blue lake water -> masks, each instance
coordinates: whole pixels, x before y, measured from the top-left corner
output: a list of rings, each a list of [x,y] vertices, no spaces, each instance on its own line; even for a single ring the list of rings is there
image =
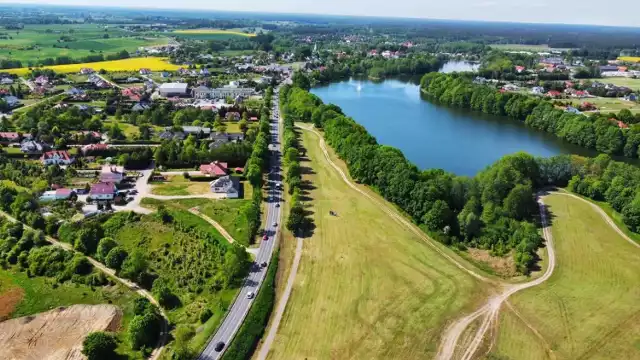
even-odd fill
[[[565,142],[552,135],[534,130],[515,120],[455,109],[435,104],[421,98],[420,90],[418,85],[395,80],[380,82],[350,80],[312,89],[311,92],[317,95],[326,103],[332,103],[341,107],[345,113],[367,128],[380,144],[390,145],[401,149],[406,157],[421,169],[441,168],[459,175],[472,176],[505,155],[521,151],[537,156],[549,156],[567,153],[590,155],[594,153]]]

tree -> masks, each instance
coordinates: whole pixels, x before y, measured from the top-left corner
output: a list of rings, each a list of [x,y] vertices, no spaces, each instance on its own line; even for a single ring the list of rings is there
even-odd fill
[[[180,301],[178,297],[174,294],[172,292],[169,286],[165,280],[161,278],[157,278],[153,283],[152,290],[159,304],[164,307],[170,309],[174,308],[180,305]]]
[[[423,220],[424,224],[432,231],[443,231],[445,227],[450,225],[452,213],[447,203],[441,200],[436,200],[433,205],[431,209],[424,215]]]
[[[104,332],[93,332],[88,335],[83,342],[82,354],[86,356],[88,360],[109,360],[117,357],[115,351],[117,347],[117,342],[116,337],[112,334]]]
[[[243,134],[246,134],[246,132],[248,129],[248,123],[246,119],[241,119],[238,124],[239,128]]]
[[[125,250],[117,246],[110,250],[105,258],[105,263],[108,267],[116,270],[120,270],[122,265],[127,258],[128,254]]]
[[[504,202],[504,209],[510,217],[518,220],[522,220],[529,217],[535,207],[535,203],[532,189],[530,184],[518,184],[510,191]]]
[[[148,264],[146,257],[142,251],[136,250],[126,258],[122,264],[121,271],[121,276],[135,281],[139,281],[140,275],[144,273],[147,269]]]
[[[100,240],[97,247],[96,256],[99,260],[104,261],[111,250],[117,246],[118,246],[118,244],[114,239],[109,237],[105,237]]]
[[[227,286],[236,282],[237,281],[243,279],[248,270],[250,262],[248,255],[244,248],[235,244],[227,250],[225,254],[222,270],[225,276],[226,284]]]
[[[637,195],[635,199],[631,203],[624,207],[622,214],[623,214],[623,220],[626,225],[630,228],[630,230],[637,233],[640,232],[640,195]]]

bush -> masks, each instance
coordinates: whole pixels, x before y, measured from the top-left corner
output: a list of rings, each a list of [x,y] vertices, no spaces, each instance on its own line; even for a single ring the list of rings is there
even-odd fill
[[[115,358],[117,356],[115,352],[117,345],[116,337],[110,333],[102,332],[93,332],[88,335],[83,342],[82,354],[86,356],[88,360],[107,360]]]
[[[123,249],[117,246],[110,250],[108,254],[105,258],[105,263],[108,267],[116,270],[120,270],[124,261],[128,258],[128,253]]]
[[[103,238],[99,241],[97,249],[96,254],[97,259],[104,262],[109,252],[118,245],[116,241],[112,238],[110,237],[107,237]]]
[[[204,324],[204,323],[210,319],[213,314],[212,310],[208,308],[206,308],[202,310],[199,316],[199,318],[200,322]]]

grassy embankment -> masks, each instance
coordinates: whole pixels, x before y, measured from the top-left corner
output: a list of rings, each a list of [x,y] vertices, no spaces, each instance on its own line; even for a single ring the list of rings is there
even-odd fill
[[[560,195],[551,195],[545,199],[552,215],[553,233],[557,256],[557,263],[555,271],[551,278],[541,285],[524,291],[513,296],[510,301],[529,327],[512,312],[506,309],[501,317],[499,333],[494,352],[496,358],[531,360],[548,359],[640,359],[640,311],[638,305],[640,294],[640,250],[619,236],[589,204],[574,198]]]
[[[409,230],[395,222],[376,204],[348,186],[324,158],[315,135],[305,131],[301,137],[310,162],[302,162],[302,166],[312,168],[302,176],[311,184],[306,195],[316,228],[312,236],[305,241],[301,263],[291,297],[270,354],[269,359],[320,358],[411,358],[422,359],[434,356],[443,330],[447,322],[463,311],[468,311],[483,294],[482,288],[471,278],[441,256]],[[338,216],[329,216],[330,210],[337,212]],[[292,251],[285,243],[282,251]]]

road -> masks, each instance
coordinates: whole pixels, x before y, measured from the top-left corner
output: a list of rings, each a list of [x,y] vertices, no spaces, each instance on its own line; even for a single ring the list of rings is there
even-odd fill
[[[282,181],[280,164],[281,160],[281,150],[279,140],[272,142],[271,149],[273,150],[270,165],[272,169],[268,177],[268,193],[265,230],[270,239],[262,241],[255,261],[256,265],[252,268],[239,293],[219,328],[210,340],[205,349],[199,356],[197,360],[217,360],[221,357],[242,324],[254,300],[247,298],[247,293],[252,292],[257,293],[266,275],[267,268],[259,267],[262,262],[269,262],[272,256],[279,229],[281,216],[281,207],[275,205],[281,203],[281,192],[276,188],[276,184]],[[271,122],[271,137],[280,140],[279,130],[278,88],[274,92],[272,117]],[[224,342],[224,348],[220,351],[216,351],[215,347],[220,342]]]

